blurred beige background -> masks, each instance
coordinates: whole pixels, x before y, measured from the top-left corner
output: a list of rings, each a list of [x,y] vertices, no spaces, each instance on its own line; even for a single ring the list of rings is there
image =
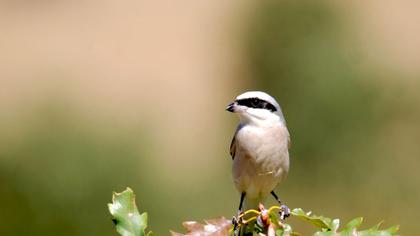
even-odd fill
[[[386,225],[401,224],[401,235],[413,235],[420,230],[415,222],[418,217],[419,173],[420,108],[419,99],[420,54],[419,3],[414,1],[385,2],[373,0],[365,1],[270,1],[257,3],[252,1],[89,1],[0,1],[0,198],[5,205],[0,212],[0,234],[8,235],[116,235],[105,205],[111,200],[111,192],[123,190],[127,185],[134,189],[140,209],[149,212],[150,227],[158,235],[164,235],[171,229],[180,230],[181,221],[233,215],[236,211],[238,196],[231,181],[228,149],[237,118],[223,111],[227,103],[244,90],[257,89],[265,90],[278,98],[288,122],[293,142],[291,175],[279,193],[290,207],[300,207],[333,217],[342,217],[345,222],[355,216],[365,216],[366,227],[384,219]]]

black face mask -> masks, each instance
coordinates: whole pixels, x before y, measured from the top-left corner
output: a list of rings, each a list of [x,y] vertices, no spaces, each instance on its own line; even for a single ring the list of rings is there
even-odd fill
[[[275,112],[277,111],[276,107],[272,104],[266,101],[259,98],[244,98],[246,99],[242,99],[236,100],[236,103],[239,105],[245,106],[250,108],[265,109],[272,111],[270,112]]]

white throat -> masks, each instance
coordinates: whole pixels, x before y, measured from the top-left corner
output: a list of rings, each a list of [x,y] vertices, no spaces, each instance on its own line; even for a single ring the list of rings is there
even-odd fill
[[[273,113],[267,110],[257,109],[248,109],[245,111],[241,111],[243,112],[238,113],[238,115],[240,119],[240,123],[243,125],[248,125],[262,127],[271,127],[280,123],[284,125],[285,121],[282,114],[280,113]]]

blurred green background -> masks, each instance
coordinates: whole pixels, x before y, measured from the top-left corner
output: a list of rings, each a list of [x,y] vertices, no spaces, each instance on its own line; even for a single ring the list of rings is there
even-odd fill
[[[223,216],[230,217],[235,214],[239,198],[232,184],[230,170],[232,164],[227,150],[238,119],[223,110],[236,95],[246,90],[264,90],[276,97],[285,114],[292,140],[290,175],[277,192],[291,208],[299,207],[345,221],[364,215],[367,227],[385,219],[385,225],[401,224],[401,235],[416,235],[420,230],[416,221],[420,216],[419,210],[420,104],[420,51],[420,33],[416,28],[418,3],[406,1],[387,3],[376,1],[327,1],[293,0],[256,2],[248,1],[183,1],[175,4],[163,1],[0,1],[0,131],[0,235],[116,235],[106,204],[111,201],[112,191],[121,191],[129,186],[136,192],[139,209],[149,212],[150,228],[158,235],[167,235],[170,230],[182,231],[181,222]],[[299,231],[307,234],[312,229],[303,227]]]

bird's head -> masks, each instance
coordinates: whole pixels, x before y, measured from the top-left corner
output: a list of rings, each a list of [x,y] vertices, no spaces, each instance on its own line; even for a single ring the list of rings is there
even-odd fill
[[[255,123],[257,124],[266,123],[270,121],[279,121],[284,122],[284,118],[281,109],[279,105],[273,97],[268,94],[264,92],[258,91],[250,91],[243,93],[236,97],[235,101],[228,105],[226,109],[227,111],[237,113],[242,123],[250,124]]]

